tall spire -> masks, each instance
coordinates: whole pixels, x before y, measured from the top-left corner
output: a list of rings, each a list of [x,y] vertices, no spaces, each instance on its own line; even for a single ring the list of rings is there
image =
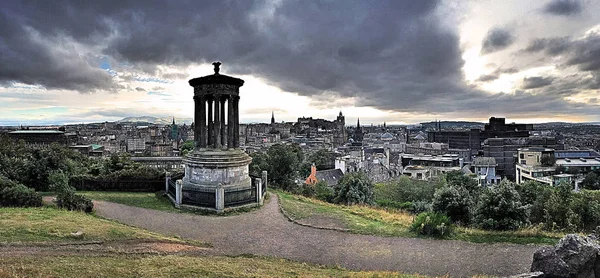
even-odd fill
[[[175,117],[173,116],[172,124],[175,125]]]
[[[357,118],[357,128],[360,128],[360,120],[361,119]]]
[[[272,124],[276,123],[275,122],[274,115],[274,111],[272,111],[271,125]]]

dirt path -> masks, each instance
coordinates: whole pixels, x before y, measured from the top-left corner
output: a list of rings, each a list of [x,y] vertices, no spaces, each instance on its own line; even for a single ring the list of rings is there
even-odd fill
[[[161,240],[121,240],[119,241],[112,241],[104,242],[100,241],[80,242],[51,242],[40,244],[9,244],[0,246],[0,258],[9,257],[34,256],[49,256],[66,255],[89,256],[99,256],[125,254],[134,254],[138,255],[149,254],[158,254],[163,255],[170,254],[203,255],[207,254],[208,248],[191,245],[183,243]]]
[[[254,254],[287,258],[292,260],[329,265],[338,265],[355,270],[389,270],[432,275],[471,276],[477,274],[505,276],[529,271],[533,253],[539,246],[507,244],[478,244],[461,241],[382,237],[352,234],[335,231],[316,229],[293,224],[279,212],[277,195],[273,194],[271,201],[259,210],[239,215],[223,217],[205,216],[171,213],[128,206],[108,202],[98,201],[95,207],[98,215],[157,232],[210,243],[215,247],[207,251],[211,254],[224,255]]]

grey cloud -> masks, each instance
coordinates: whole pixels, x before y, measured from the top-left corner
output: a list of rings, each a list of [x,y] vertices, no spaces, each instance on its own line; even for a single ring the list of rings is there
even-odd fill
[[[549,14],[562,16],[566,16],[575,15],[580,13],[582,9],[580,1],[576,0],[553,0],[546,4],[543,9],[544,12]]]
[[[571,39],[567,37],[560,37],[558,38],[542,38],[533,40],[523,51],[526,52],[543,52],[549,55],[553,56],[558,55],[568,50],[571,46]]]
[[[503,114],[522,113],[521,101],[531,101],[526,111],[571,111],[572,107],[555,94],[539,96],[503,94],[498,97],[466,86],[462,70],[464,64],[458,31],[446,25],[443,18],[437,18],[438,1],[393,0],[389,1],[281,1],[275,5],[268,0],[226,1],[69,1],[65,0],[32,2],[7,0],[3,2],[0,29],[0,53],[11,53],[9,63],[0,62],[0,74],[5,82],[9,80],[85,91],[90,88],[110,88],[112,80],[107,72],[90,65],[90,59],[74,59],[73,51],[59,52],[58,41],[75,42],[118,63],[111,64],[116,71],[134,69],[147,73],[151,81],[187,78],[181,75],[161,72],[159,64],[174,68],[218,60],[223,62],[222,73],[234,75],[248,74],[260,77],[283,90],[297,93],[324,102],[329,98],[315,96],[333,95],[341,98],[354,97],[358,106],[372,106],[380,109],[406,112],[459,113],[490,113],[501,110]],[[482,51],[489,53],[511,46],[515,38],[508,30],[494,28],[487,36]],[[22,30],[32,30],[42,35],[42,45],[35,42]],[[97,115],[132,115],[128,110],[106,110]],[[121,80],[139,80],[139,76],[119,74]],[[33,70],[41,64],[47,67]],[[13,71],[10,75],[1,71]]]
[[[142,92],[147,91],[145,89],[140,87],[136,87],[135,90],[139,92]]]
[[[501,74],[510,74],[518,72],[518,69],[514,68],[510,67],[512,68],[498,68],[494,71],[488,74],[485,74],[481,76],[477,79],[477,81],[484,82],[486,82],[495,80],[499,78]]]
[[[523,89],[532,89],[539,88],[552,84],[554,78],[550,77],[546,77],[537,76],[533,77],[525,77],[523,80],[523,85],[520,87]]]
[[[483,41],[482,48],[481,50],[482,54],[487,54],[501,50],[506,48],[511,45],[514,41],[514,37],[509,30],[501,28],[494,28],[489,31]]]
[[[112,89],[116,87],[112,81],[111,77],[106,71],[90,65],[87,56],[79,54],[75,48],[65,38],[60,36],[48,38],[39,30],[30,28],[22,22],[23,18],[10,12],[10,4],[6,4],[9,8],[0,10],[0,61],[0,85],[7,86],[16,81],[27,84],[41,85],[49,89],[64,89],[77,90],[81,92],[91,92],[100,89]]]

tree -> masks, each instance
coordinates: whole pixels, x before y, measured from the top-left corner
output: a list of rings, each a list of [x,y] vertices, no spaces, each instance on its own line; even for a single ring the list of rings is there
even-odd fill
[[[267,153],[267,161],[269,166],[270,172],[268,176],[273,185],[289,191],[293,189],[296,185],[295,181],[299,176],[299,172],[300,166],[303,160],[303,154],[301,149],[297,144],[287,145],[278,144],[270,147]]]
[[[468,190],[460,186],[451,186],[449,187],[444,187],[437,190],[434,195],[432,207],[433,211],[447,215],[454,222],[459,222],[467,225],[470,221],[471,215],[470,207],[471,208],[473,202]]]
[[[330,169],[334,168],[335,158],[334,153],[329,151],[325,149],[321,149],[313,153],[308,156],[302,165],[300,172],[301,177],[307,177],[310,173],[310,168],[313,163],[316,167],[316,168],[321,170]]]
[[[338,182],[334,189],[335,191],[335,195],[334,202],[348,205],[359,204],[372,204],[374,200],[373,193],[373,183],[364,172],[352,172],[344,175]]]
[[[252,161],[249,167],[249,171],[251,175],[257,176],[261,176],[262,171],[272,172],[271,171],[270,165],[268,159],[268,155],[265,153],[260,153],[256,152],[249,155],[252,157]]]
[[[543,155],[540,160],[541,165],[547,167],[553,166],[555,164],[556,160],[554,156],[552,155]]]
[[[479,186],[476,180],[465,175],[462,172],[455,170],[446,173],[446,180],[448,185],[453,186],[462,187],[468,190],[469,192],[474,193],[478,193],[479,191]]]
[[[597,174],[593,172],[589,172],[585,177],[581,183],[581,186],[586,189],[595,190],[600,190],[600,178]]]
[[[195,145],[194,142],[195,141],[185,141],[180,147],[180,151],[182,156],[184,156],[188,154],[189,152],[193,150]]]
[[[528,223],[528,210],[527,206],[523,205],[513,182],[503,180],[498,186],[490,187],[485,189],[480,196],[479,202],[476,208],[474,216],[474,222],[481,228],[489,230],[516,230]]]

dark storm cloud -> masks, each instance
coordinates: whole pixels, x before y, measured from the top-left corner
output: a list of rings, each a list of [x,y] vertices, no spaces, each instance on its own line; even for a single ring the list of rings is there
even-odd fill
[[[525,77],[523,80],[523,84],[521,88],[525,90],[528,89],[532,89],[539,88],[552,84],[554,78],[550,77],[546,77],[536,76],[534,77]]]
[[[542,38],[533,40],[524,50],[526,52],[543,52],[549,55],[553,56],[558,55],[564,52],[570,48],[571,44],[570,38],[566,37],[561,37],[557,38]]]
[[[494,28],[489,31],[483,41],[482,46],[481,53],[486,54],[498,51],[506,48],[511,45],[514,41],[514,37],[509,30],[501,28]]]
[[[580,1],[576,0],[553,0],[545,5],[543,9],[545,13],[556,15],[565,16],[575,15],[580,13],[582,9]]]
[[[487,82],[495,80],[499,78],[501,74],[510,74],[518,72],[518,69],[514,68],[497,68],[496,70],[488,74],[485,74],[481,76],[476,80],[482,82]]]
[[[458,111],[488,113],[480,108],[492,105],[489,111],[503,110],[504,114],[522,110],[517,104],[523,100],[532,101],[527,111],[572,108],[553,95],[545,96],[544,101],[535,101],[535,96],[506,94],[495,97],[465,85],[462,69],[464,64],[458,33],[435,15],[439,1],[394,0],[390,1],[283,1],[276,3],[266,1],[72,1],[3,1],[0,28],[0,53],[10,53],[0,56],[0,80],[84,91],[94,88],[103,89],[116,87],[110,73],[100,68],[99,57],[106,57],[121,79],[154,82],[185,78],[184,73],[162,72],[160,65],[181,66],[217,60],[223,61],[222,73],[234,75],[247,74],[255,75],[284,90],[323,100],[325,95],[356,98],[356,106],[371,106],[386,110],[413,112],[453,112]],[[492,29],[486,38],[482,52],[487,53],[507,48],[515,39],[507,29]],[[123,111],[107,110],[98,115],[125,115]],[[133,76],[128,71],[141,71],[146,73]]]

